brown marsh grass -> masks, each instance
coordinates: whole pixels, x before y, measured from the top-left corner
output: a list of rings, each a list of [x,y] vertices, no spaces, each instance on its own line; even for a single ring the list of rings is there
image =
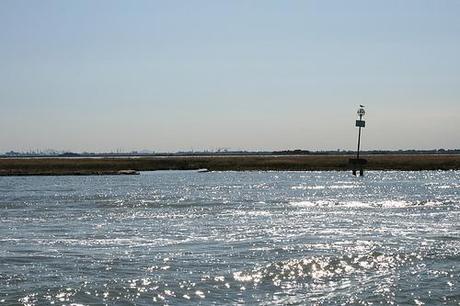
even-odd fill
[[[227,171],[280,170],[303,171],[328,170],[349,170],[348,160],[353,156],[337,155],[296,155],[284,156],[262,155],[260,156],[217,156],[183,157],[151,157],[129,158],[8,158],[0,159],[0,175],[77,175],[100,174],[115,174],[120,170],[131,169],[141,171],[164,170],[191,170],[204,168],[214,171]],[[460,155],[433,155],[378,155],[362,156],[369,161],[365,168],[369,170],[460,170]]]

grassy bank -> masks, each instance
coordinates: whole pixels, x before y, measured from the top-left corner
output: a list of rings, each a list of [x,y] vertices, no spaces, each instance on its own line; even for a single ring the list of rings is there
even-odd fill
[[[34,159],[22,158],[0,159],[0,175],[79,175],[102,174],[115,174],[120,170],[132,169],[140,171],[163,170],[190,170],[204,168],[214,171],[220,171],[233,170],[237,171],[256,170],[290,170],[303,171],[326,170],[349,170],[348,160],[350,156],[313,155],[315,156],[303,156],[223,156],[201,157],[154,157],[132,158],[38,158]],[[460,170],[460,155],[374,155],[363,157],[369,160],[366,169],[371,170]]]

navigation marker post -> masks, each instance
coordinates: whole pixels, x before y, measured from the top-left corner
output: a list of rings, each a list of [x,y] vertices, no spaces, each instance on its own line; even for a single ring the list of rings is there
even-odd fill
[[[357,155],[356,158],[349,159],[350,167],[351,165],[353,175],[357,175],[357,170],[359,170],[359,175],[362,176],[364,175],[364,165],[366,165],[368,160],[360,158],[361,133],[361,129],[365,127],[365,122],[366,121],[362,120],[365,113],[364,107],[365,106],[361,105],[357,112],[358,116],[359,116],[359,120],[356,120],[355,126],[359,128],[358,135]]]

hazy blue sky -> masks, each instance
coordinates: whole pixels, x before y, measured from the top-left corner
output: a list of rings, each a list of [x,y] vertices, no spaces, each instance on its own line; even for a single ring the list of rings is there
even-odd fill
[[[355,121],[357,105],[365,103],[368,114],[363,137],[363,149],[460,148],[460,0],[306,1],[235,0],[229,1],[117,1],[111,0],[45,1],[0,0],[0,151],[56,148],[54,149],[101,151],[144,149],[163,151],[225,148],[242,149],[354,149],[356,139]]]

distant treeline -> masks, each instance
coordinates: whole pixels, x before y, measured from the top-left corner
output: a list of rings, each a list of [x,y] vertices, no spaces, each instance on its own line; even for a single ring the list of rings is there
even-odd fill
[[[408,155],[415,154],[413,155],[436,154],[460,154],[460,149],[435,149],[431,150],[373,150],[361,151],[362,154],[368,155],[401,154]],[[327,151],[319,151],[297,150],[285,150],[283,151],[275,151],[270,153],[277,155],[352,155],[356,153],[356,151],[347,150]]]
[[[20,152],[10,151],[0,155],[0,157],[134,157],[139,156],[139,157],[184,156],[256,156],[279,155],[354,155],[356,151],[346,150],[313,151],[297,149],[295,150],[267,151],[219,151],[215,152],[211,151],[186,151],[170,153],[146,153],[134,151],[132,152],[118,153],[99,153],[85,152],[81,153],[71,152]],[[362,154],[371,155],[392,155],[396,154],[411,155],[440,154],[460,154],[460,149],[434,149],[432,150],[375,150],[361,151]]]

